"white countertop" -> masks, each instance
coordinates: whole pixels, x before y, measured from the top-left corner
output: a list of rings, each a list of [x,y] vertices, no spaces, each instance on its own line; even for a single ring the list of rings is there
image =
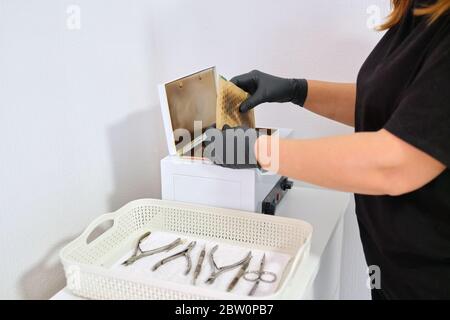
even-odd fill
[[[315,277],[319,269],[321,258],[325,248],[338,223],[343,216],[348,206],[350,199],[349,193],[344,193],[311,187],[297,186],[288,192],[285,197],[278,206],[276,215],[305,220],[311,224],[314,229],[312,238],[310,255],[306,260],[298,271],[296,278],[299,276],[304,279],[309,279],[309,281],[303,281],[296,286],[296,291],[295,295],[300,298],[304,296]],[[50,299],[59,300],[83,299],[73,295],[65,288]],[[296,183],[296,185],[301,185],[301,183]]]

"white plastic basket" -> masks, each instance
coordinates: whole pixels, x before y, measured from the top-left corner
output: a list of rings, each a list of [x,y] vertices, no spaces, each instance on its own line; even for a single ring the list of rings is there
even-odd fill
[[[277,290],[273,295],[260,297],[264,299],[288,299],[286,287],[301,263],[309,253],[312,230],[312,226],[304,221],[220,208],[213,208],[161,200],[145,199],[131,202],[114,213],[105,214],[93,221],[79,237],[62,249],[60,257],[64,266],[68,287],[74,294],[91,299],[245,299],[250,297],[187,285],[182,285],[149,277],[144,279],[134,277],[126,272],[109,269],[127,252],[134,248],[137,239],[145,231],[161,231],[250,248],[273,251],[288,254],[292,257],[285,270]],[[87,239],[97,227],[108,220],[113,220],[113,227],[88,244]]]

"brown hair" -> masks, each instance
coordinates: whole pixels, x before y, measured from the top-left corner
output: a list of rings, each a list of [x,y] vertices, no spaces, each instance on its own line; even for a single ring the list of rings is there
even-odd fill
[[[450,8],[450,0],[437,0],[436,2],[428,6],[414,9],[414,14],[418,16],[428,16],[430,24],[446,13]],[[392,0],[393,9],[392,13],[388,16],[387,21],[377,28],[379,30],[385,30],[390,28],[398,24],[406,13],[411,4],[412,0]]]

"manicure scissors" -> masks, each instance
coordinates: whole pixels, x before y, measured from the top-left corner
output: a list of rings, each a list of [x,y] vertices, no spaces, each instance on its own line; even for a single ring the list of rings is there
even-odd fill
[[[225,272],[232,270],[240,266],[245,263],[252,258],[251,251],[249,252],[248,253],[246,257],[239,261],[233,264],[227,266],[219,267],[217,265],[215,261],[213,256],[215,252],[218,248],[218,244],[211,249],[211,250],[209,254],[209,259],[211,266],[213,270],[210,276],[205,282],[205,283],[212,284],[216,279],[219,276]]]
[[[267,283],[273,283],[277,280],[277,276],[274,272],[264,271],[265,261],[266,256],[264,254],[260,262],[260,265],[259,270],[251,271],[246,272],[244,275],[244,279],[251,282],[254,282],[254,284],[250,291],[248,295],[253,296],[260,282]]]
[[[192,267],[192,263],[190,255],[191,250],[195,247],[197,241],[193,241],[183,250],[173,255],[163,259],[157,263],[153,266],[152,271],[156,271],[158,268],[167,263],[176,259],[183,257],[185,257],[187,262],[187,267],[184,273],[185,275],[189,274],[190,271]]]
[[[147,232],[139,238],[134,252],[132,256],[121,264],[127,266],[128,266],[132,264],[138,260],[155,254],[167,251],[169,251],[182,243],[184,242],[179,238],[175,240],[171,243],[165,246],[164,246],[157,248],[151,250],[143,251],[140,246],[142,242],[150,236],[151,232]]]

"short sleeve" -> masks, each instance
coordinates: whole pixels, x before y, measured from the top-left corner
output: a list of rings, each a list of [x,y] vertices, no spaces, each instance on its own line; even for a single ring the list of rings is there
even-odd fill
[[[389,119],[384,128],[391,133],[408,143],[423,151],[450,168],[450,36],[447,35],[431,53],[425,60],[424,63],[411,84],[402,95],[397,108]]]

